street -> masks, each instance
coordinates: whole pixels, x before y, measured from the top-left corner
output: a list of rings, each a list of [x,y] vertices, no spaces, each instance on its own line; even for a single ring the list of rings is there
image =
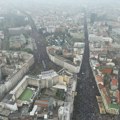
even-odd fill
[[[89,63],[89,49],[88,34],[87,25],[86,16],[84,21],[85,37],[85,49],[83,59],[83,61],[80,72],[79,72],[78,76],[79,80],[78,78],[77,89],[77,96],[75,97],[74,106],[73,118],[71,119],[76,120],[119,120],[118,116],[106,115],[101,115],[99,112],[98,106],[96,98],[97,95],[100,95],[98,91],[98,89],[96,85],[94,77]]]
[[[46,42],[46,41],[44,36],[42,34],[38,33],[36,26],[31,16],[25,12],[23,11],[20,12],[24,13],[29,19],[30,24],[32,28],[31,38],[32,37],[35,41],[35,45],[36,43],[37,50],[34,50],[35,65],[39,66],[39,64],[42,69],[43,72],[43,70],[46,71],[52,69],[53,69],[58,71],[62,68],[58,66],[51,61],[50,60],[48,56],[46,50],[46,45],[47,47]]]
[[[78,76],[77,91],[77,95],[75,98],[74,105],[73,120],[119,120],[118,116],[106,115],[101,115],[99,112],[98,106],[96,98],[97,95],[100,95],[98,91],[94,77],[89,63],[89,49],[88,34],[86,17],[85,16],[84,25],[85,43],[85,49],[83,59],[83,61],[80,72],[79,71]],[[36,65],[40,64],[40,66],[42,65],[44,69],[44,70],[55,69],[59,69],[59,66],[56,65],[50,61],[46,52],[46,49],[45,38],[43,38],[43,36],[39,34],[36,28],[33,20],[32,20],[31,16],[25,13],[23,14],[26,14],[30,21],[31,27],[32,25],[32,31],[33,29],[31,36],[35,41],[37,48],[38,49],[34,51],[34,54]],[[51,67],[48,66],[51,65]]]

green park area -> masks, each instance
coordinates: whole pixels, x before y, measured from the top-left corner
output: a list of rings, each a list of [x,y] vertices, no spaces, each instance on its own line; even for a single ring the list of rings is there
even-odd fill
[[[26,88],[24,92],[23,92],[19,98],[20,100],[25,101],[29,101],[33,94],[33,92],[30,88]]]

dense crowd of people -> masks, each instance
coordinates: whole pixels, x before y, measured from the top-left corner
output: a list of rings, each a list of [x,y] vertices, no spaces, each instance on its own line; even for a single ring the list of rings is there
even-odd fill
[[[95,81],[95,79],[92,72],[89,62],[89,44],[87,36],[88,36],[87,25],[85,25],[85,33],[86,31],[85,36],[85,49],[83,59],[83,61],[80,72],[78,75],[79,80],[78,78],[77,89],[77,96],[75,97],[74,106],[73,118],[71,119],[76,120],[120,120],[119,116],[105,115],[101,115],[99,112],[98,104],[97,103],[96,96],[100,95],[96,84]],[[87,22],[85,21],[86,23],[84,24],[87,24]]]

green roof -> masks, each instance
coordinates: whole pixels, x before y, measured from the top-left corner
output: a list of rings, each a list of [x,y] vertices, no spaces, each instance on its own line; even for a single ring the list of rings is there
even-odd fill
[[[117,104],[110,104],[109,106],[110,108],[119,109],[119,105]]]
[[[29,101],[33,94],[33,92],[30,88],[26,88],[24,92],[20,95],[19,99],[23,101]]]
[[[112,69],[114,67],[110,66],[98,66],[97,68],[100,70],[107,68],[111,68]]]

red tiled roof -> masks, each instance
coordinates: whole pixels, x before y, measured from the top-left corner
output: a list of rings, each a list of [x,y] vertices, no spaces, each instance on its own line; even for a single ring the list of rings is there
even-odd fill
[[[109,105],[111,102],[111,100],[109,96],[108,95],[106,88],[104,87],[102,90],[102,91],[107,102]]]
[[[101,64],[96,64],[96,67],[99,67],[100,65]]]
[[[36,100],[36,102],[48,102],[48,100]]]
[[[40,107],[48,107],[48,100],[36,100],[35,102],[35,106],[36,105]]]
[[[105,68],[101,70],[100,71],[104,74],[111,74],[112,70],[112,68]]]
[[[48,104],[44,104],[36,103],[34,104],[37,105],[39,107],[48,107]]]
[[[96,79],[98,83],[103,83],[103,80],[101,76],[100,75],[96,75]]]
[[[100,89],[104,88],[104,85],[100,84],[98,84],[98,85]]]
[[[112,85],[113,85],[117,86],[118,82],[118,80],[116,79],[112,79]]]
[[[120,102],[120,91],[118,89],[116,93],[117,101],[119,104]]]

